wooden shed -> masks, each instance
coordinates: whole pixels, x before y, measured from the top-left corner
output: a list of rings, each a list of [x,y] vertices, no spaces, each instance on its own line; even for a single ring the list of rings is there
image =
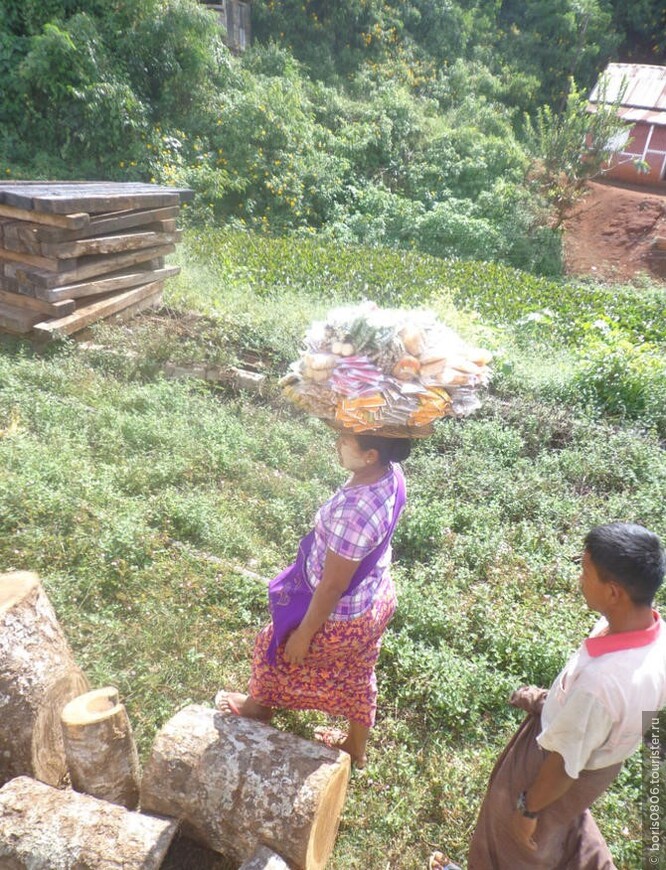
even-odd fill
[[[208,7],[217,13],[220,24],[225,32],[225,42],[232,51],[238,53],[243,52],[251,44],[251,4],[242,0],[202,0]]]
[[[589,108],[592,112],[602,99],[608,104],[620,100],[619,115],[627,122],[626,131],[619,136],[616,143],[616,153],[605,174],[605,178],[652,186],[662,186],[666,192],[666,66],[635,64],[611,63],[600,77],[589,98]]]

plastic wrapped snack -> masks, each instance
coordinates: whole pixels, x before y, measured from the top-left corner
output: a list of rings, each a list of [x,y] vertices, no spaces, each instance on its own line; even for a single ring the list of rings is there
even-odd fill
[[[454,331],[438,321],[432,312],[419,310],[382,309],[369,301],[356,306],[332,310],[326,321],[313,323],[307,334],[304,351],[281,382],[288,398],[300,407],[335,426],[356,432],[375,431],[398,437],[421,437],[431,433],[433,421],[446,416],[465,416],[480,406],[478,391],[488,383],[492,356],[488,351],[467,345]]]

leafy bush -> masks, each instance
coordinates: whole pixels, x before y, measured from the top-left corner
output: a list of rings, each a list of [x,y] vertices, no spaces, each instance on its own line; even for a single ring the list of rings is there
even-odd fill
[[[393,632],[385,638],[383,665],[388,692],[397,706],[409,712],[416,721],[444,730],[454,737],[481,732],[483,727],[482,715],[491,709],[501,708],[512,688],[512,682],[478,656],[472,659],[459,656],[445,645],[435,648],[413,641],[401,633]]]
[[[656,429],[662,437],[666,437],[666,363],[662,346],[651,343],[635,344],[619,330],[609,330],[607,334],[592,341],[583,354],[579,370],[571,383],[570,399],[591,407],[606,416],[636,421]]]
[[[119,70],[115,70],[94,19],[81,12],[69,19],[66,25],[46,24],[43,33],[32,37],[29,49],[19,64],[14,85],[23,110],[17,126],[30,147],[46,154],[53,153],[70,168],[64,174],[93,174],[100,171],[108,177],[139,175],[139,162],[146,153],[145,141],[149,135],[146,111]],[[28,153],[24,145],[20,149],[19,158],[26,159]]]
[[[132,87],[141,101],[148,107],[153,120],[158,127],[184,129],[196,135],[207,120],[210,113],[209,104],[220,90],[235,85],[237,77],[233,72],[229,51],[223,44],[221,32],[214,15],[202,5],[188,0],[170,0],[150,14],[136,18],[130,31],[117,44],[127,70]]]
[[[440,295],[466,310],[476,312],[483,320],[511,331],[512,335],[525,335],[525,347],[533,347],[534,340],[552,343],[553,337],[572,349],[585,347],[606,325],[621,321],[623,334],[631,341],[666,342],[666,323],[662,315],[666,293],[656,285],[637,293],[632,287],[613,287],[569,281],[552,281],[496,263],[482,263],[420,256],[411,251],[384,251],[339,244],[319,238],[262,238],[250,233],[229,230],[191,235],[192,256],[203,261],[231,287],[253,297],[274,293],[276,287],[312,300],[360,300],[367,297],[389,305],[431,305]]]

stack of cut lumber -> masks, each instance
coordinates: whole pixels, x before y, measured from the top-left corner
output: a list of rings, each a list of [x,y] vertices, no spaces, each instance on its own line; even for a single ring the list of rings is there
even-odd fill
[[[126,316],[160,303],[165,280],[179,272],[178,268],[165,266],[165,256],[173,252],[180,237],[176,222],[181,202],[191,198],[192,191],[147,184],[102,182],[0,182],[0,331],[48,339],[74,334],[96,321],[121,313]]]

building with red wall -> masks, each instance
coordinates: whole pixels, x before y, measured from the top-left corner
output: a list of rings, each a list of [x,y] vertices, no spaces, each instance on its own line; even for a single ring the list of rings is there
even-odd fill
[[[627,123],[626,135],[621,135],[617,141],[617,152],[604,175],[608,180],[614,179],[653,186],[663,186],[666,193],[666,66],[634,64],[610,63],[603,73],[589,98],[589,107],[592,112],[602,99],[608,104],[620,100],[619,114]]]

